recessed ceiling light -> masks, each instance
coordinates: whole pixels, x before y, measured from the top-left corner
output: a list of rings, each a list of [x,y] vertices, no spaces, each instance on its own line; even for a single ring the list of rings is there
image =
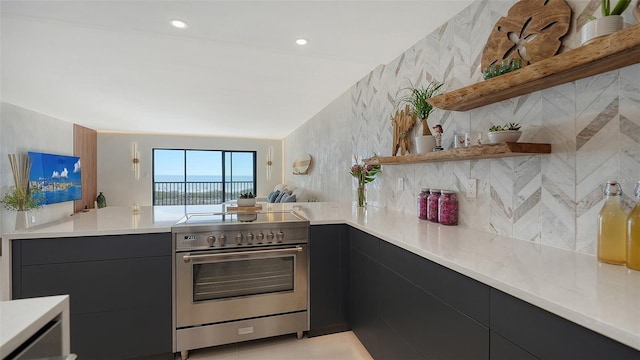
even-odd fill
[[[188,27],[187,23],[181,20],[180,20],[174,19],[176,20],[171,20],[170,23],[173,27],[180,29],[185,29]]]
[[[303,38],[300,38],[296,40],[296,44],[300,45],[302,46],[307,44],[308,42],[308,40]]]

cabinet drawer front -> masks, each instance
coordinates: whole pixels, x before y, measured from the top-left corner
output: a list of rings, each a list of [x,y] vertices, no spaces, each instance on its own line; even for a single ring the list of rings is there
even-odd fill
[[[537,360],[537,358],[522,349],[499,335],[492,331],[491,330],[490,337],[490,360]]]
[[[410,282],[384,267],[380,267],[380,320],[387,323],[418,352],[427,359],[487,359],[489,354],[489,329],[478,322],[431,295],[423,291]]]
[[[349,265],[349,251],[346,225],[311,225],[309,276],[310,294],[310,327],[309,336],[316,336],[349,329],[348,319]]]
[[[640,359],[640,352],[627,346],[551,313],[495,289],[491,289],[491,329],[500,335],[528,352],[541,359]]]
[[[171,256],[171,233],[159,233],[157,234],[115,235],[101,236],[19,240],[21,244],[22,265],[48,264],[87,261],[134,258],[140,257]]]
[[[350,227],[350,234],[349,232],[351,247],[356,249],[360,251],[364,254],[372,258],[373,260],[378,261],[379,257],[379,244],[381,241],[377,238],[371,235],[356,229]]]
[[[70,313],[80,313],[110,311],[160,303],[167,304],[170,314],[171,288],[171,257],[156,257],[152,258],[128,259],[90,262],[22,266],[20,280],[22,284],[22,298],[66,294],[70,294]]]
[[[83,314],[72,314],[70,318],[71,326],[70,325],[71,352],[78,354],[79,359],[102,359],[106,360],[119,359],[129,359],[139,357],[146,357],[156,359],[174,359],[172,351],[171,307],[159,309],[155,306],[147,306],[118,311]]]
[[[416,285],[426,292],[468,315],[486,326],[489,326],[489,304],[490,288],[482,283],[433,262],[387,242],[380,241],[380,263]]]
[[[350,251],[350,272],[349,323],[353,331],[361,342],[372,355],[375,359],[378,343],[378,321],[379,279],[378,274],[379,268],[378,263],[374,261],[369,257],[356,250]]]

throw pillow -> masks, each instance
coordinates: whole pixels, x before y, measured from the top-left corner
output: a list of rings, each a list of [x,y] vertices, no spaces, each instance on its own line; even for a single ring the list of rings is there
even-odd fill
[[[288,195],[284,197],[281,200],[282,203],[285,203],[296,202],[296,196],[295,194],[293,195]]]
[[[276,203],[280,203],[283,196],[284,197],[286,194],[287,196],[286,192],[282,191],[284,192],[280,192],[277,196],[273,202]]]
[[[268,198],[268,202],[270,203],[274,203],[276,199],[281,193],[280,191],[274,191]]]

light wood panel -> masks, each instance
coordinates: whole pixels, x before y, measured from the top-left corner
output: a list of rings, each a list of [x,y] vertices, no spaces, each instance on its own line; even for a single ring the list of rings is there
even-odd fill
[[[417,163],[438,162],[448,161],[471,160],[494,158],[506,157],[525,156],[537,154],[547,154],[551,152],[551,144],[529,143],[519,143],[507,142],[509,143],[486,144],[440,151],[401,156],[376,157],[363,160],[364,162],[373,165],[393,165]]]
[[[635,64],[640,63],[640,24],[636,24],[608,36],[595,39],[590,43],[578,48],[535,63],[518,70],[472,85],[431,98],[429,102],[435,107],[447,110],[464,111],[565,83]]]
[[[86,207],[90,209],[94,207],[94,202],[97,196],[97,131],[75,124],[74,125],[74,155],[80,157],[81,165],[82,189],[82,200],[78,200],[74,202],[74,212],[80,212]]]

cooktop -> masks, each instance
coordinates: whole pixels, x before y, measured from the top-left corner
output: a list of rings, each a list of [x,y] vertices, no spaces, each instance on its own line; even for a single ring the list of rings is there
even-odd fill
[[[207,225],[217,225],[229,224],[252,223],[262,224],[267,223],[280,223],[306,221],[305,219],[301,219],[292,212],[248,212],[204,213],[195,213],[187,214],[173,226]]]

